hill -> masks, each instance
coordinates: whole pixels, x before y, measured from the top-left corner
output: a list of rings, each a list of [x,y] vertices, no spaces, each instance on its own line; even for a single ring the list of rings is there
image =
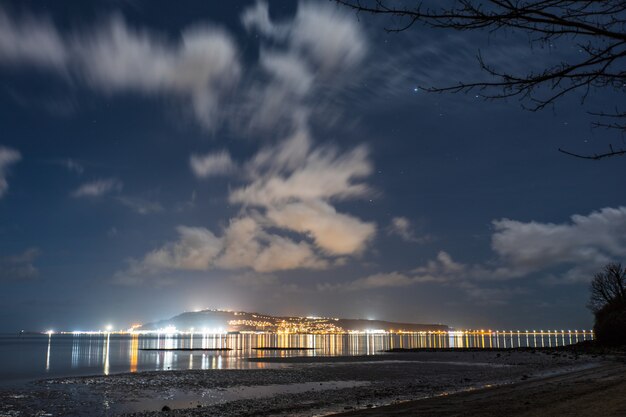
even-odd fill
[[[352,319],[317,317],[283,317],[264,314],[238,311],[206,310],[186,312],[168,319],[142,325],[136,330],[155,330],[169,328],[175,328],[181,331],[188,331],[192,329],[196,331],[219,332],[225,331],[230,332],[253,331],[303,333],[324,333],[358,331],[374,331],[378,330],[391,331],[426,331],[449,330],[448,326],[440,324],[401,323],[377,320]]]

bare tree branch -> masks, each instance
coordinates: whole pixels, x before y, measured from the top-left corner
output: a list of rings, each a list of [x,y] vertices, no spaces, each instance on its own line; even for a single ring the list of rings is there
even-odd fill
[[[571,61],[549,66],[538,72],[531,71],[520,75],[500,71],[486,63],[479,52],[478,61],[481,69],[492,77],[493,81],[463,82],[454,86],[424,86],[424,90],[432,92],[466,92],[478,90],[485,99],[498,99],[517,97],[531,104],[523,106],[532,111],[538,111],[575,91],[581,92],[583,104],[591,90],[600,89],[615,91],[619,94],[626,93],[626,1],[622,0],[460,0],[445,2],[446,6],[437,1],[417,0],[412,8],[392,6],[392,0],[333,0],[360,13],[391,16],[403,22],[398,27],[385,29],[390,32],[405,31],[418,22],[434,28],[463,31],[472,30],[484,30],[495,32],[508,30],[528,33],[532,42],[549,43],[556,39],[567,37],[579,46],[580,56]],[[604,112],[591,113],[601,118],[610,117],[611,122],[595,122],[594,126],[616,129],[626,132],[626,112],[616,111],[610,115]],[[626,154],[624,150],[620,150],[590,155],[581,155],[560,149],[565,154],[586,159],[599,159]]]
[[[571,156],[584,159],[597,160],[603,159],[614,156],[621,156],[626,154],[626,149],[613,150],[605,153],[588,155],[584,155],[575,153],[559,148],[558,151]]]
[[[594,275],[591,285],[591,293],[588,307],[595,313],[597,313],[607,306],[618,303],[622,305],[626,304],[626,268],[622,268],[621,264],[617,263],[610,263],[604,267],[602,271]]]

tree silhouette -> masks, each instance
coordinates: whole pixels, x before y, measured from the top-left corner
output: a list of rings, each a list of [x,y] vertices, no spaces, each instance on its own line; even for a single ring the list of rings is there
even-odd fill
[[[478,59],[481,68],[490,75],[493,81],[481,82],[464,81],[457,85],[438,87],[426,86],[424,90],[434,92],[460,92],[479,91],[485,98],[492,99],[519,97],[527,104],[526,108],[533,111],[541,110],[563,97],[575,91],[581,92],[583,103],[591,89],[606,89],[626,94],[626,0],[486,0],[416,1],[413,6],[394,6],[399,2],[391,0],[334,0],[360,13],[391,16],[399,20],[399,26],[385,29],[390,32],[405,31],[418,22],[434,28],[463,31],[484,30],[493,33],[505,31],[523,32],[530,36],[530,47],[536,43],[549,44],[557,39],[566,38],[574,40],[580,51],[579,57],[570,61],[548,66],[539,71],[530,71],[521,75],[500,71],[489,65],[479,52]],[[595,126],[613,129],[626,133],[626,110],[616,108],[590,113],[599,117]],[[626,149],[609,146],[608,151],[591,155],[583,155],[559,149],[566,154],[587,159],[599,159],[626,154]]]
[[[612,263],[605,266],[602,271],[594,275],[591,285],[591,293],[588,307],[595,313],[595,321],[594,330],[597,341],[602,344],[609,345],[622,345],[626,344],[626,269],[617,263]]]
[[[591,294],[588,306],[595,314],[610,304],[619,304],[626,305],[626,268],[622,268],[621,264],[617,263],[610,263],[604,267],[602,271],[595,274],[591,284]]]

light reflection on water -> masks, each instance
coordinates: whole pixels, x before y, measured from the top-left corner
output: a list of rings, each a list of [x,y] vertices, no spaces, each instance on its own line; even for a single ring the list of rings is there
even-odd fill
[[[274,356],[329,355],[372,355],[388,349],[403,348],[500,348],[561,346],[592,339],[592,333],[573,331],[529,332],[506,331],[502,332],[460,332],[438,333],[382,334],[203,334],[155,335],[83,334],[27,335],[23,336],[0,335],[0,381],[9,382],[13,380],[72,375],[105,374],[157,370],[190,369],[244,369],[280,366],[261,362],[248,362],[246,358]],[[141,349],[233,349],[229,351],[147,351]],[[257,348],[313,348],[308,350],[265,350]]]

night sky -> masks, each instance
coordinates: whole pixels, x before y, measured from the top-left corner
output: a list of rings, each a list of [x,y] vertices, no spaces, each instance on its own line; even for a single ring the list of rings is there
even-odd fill
[[[1,1],[0,11],[0,331],[98,329],[109,323],[120,328],[200,308],[236,309],[286,315],[319,315],[437,323],[476,328],[589,328],[593,319],[586,306],[590,276],[603,264],[626,256],[625,159],[587,161],[558,153],[558,147],[581,153],[607,150],[609,143],[620,145],[624,139],[615,132],[593,128],[590,111],[617,105],[619,97],[593,89],[582,106],[580,94],[569,95],[542,112],[530,112],[516,99],[488,101],[475,94],[432,94],[420,88],[486,79],[476,60],[478,51],[495,67],[523,74],[579,53],[570,40],[531,49],[525,36],[441,31],[416,26],[398,34],[383,29],[398,22],[352,13],[329,2],[107,1]]]

